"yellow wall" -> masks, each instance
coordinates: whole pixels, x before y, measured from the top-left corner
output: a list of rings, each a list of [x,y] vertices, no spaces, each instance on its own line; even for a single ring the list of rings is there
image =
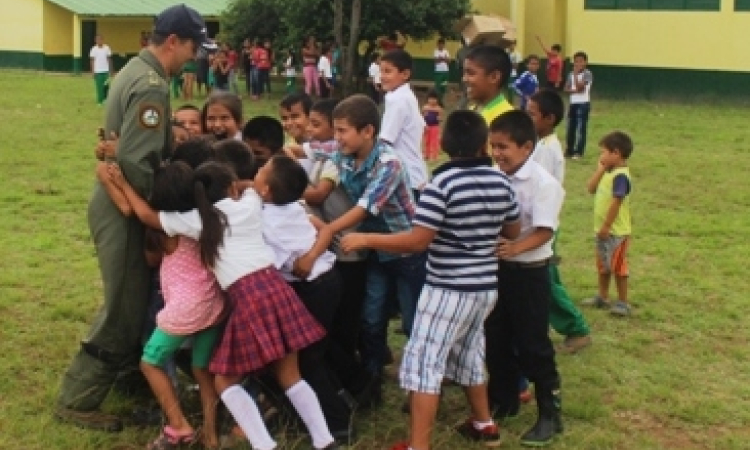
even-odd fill
[[[750,54],[747,50],[747,34],[750,29],[750,14],[734,12],[734,0],[722,0],[721,12],[603,11],[583,10],[584,0],[569,0],[567,32],[569,37],[565,54],[569,55],[578,50],[586,51],[592,63],[608,65],[719,70],[750,71]]]
[[[46,55],[73,55],[73,44],[74,40],[73,33],[73,14],[69,11],[62,8],[45,0],[43,8],[43,50]]]
[[[150,31],[153,27],[153,19],[149,18],[97,18],[97,33],[102,35],[105,43],[109,46],[114,54],[128,54],[137,53],[140,49],[140,37],[142,31]]]
[[[0,14],[0,50],[21,51],[41,52],[43,48],[43,0],[13,0],[10,7],[11,1],[6,1]]]

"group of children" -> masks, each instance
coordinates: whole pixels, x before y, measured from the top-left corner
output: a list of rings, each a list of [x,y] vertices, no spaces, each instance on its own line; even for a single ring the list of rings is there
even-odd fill
[[[562,185],[564,161],[554,130],[563,115],[563,104],[558,93],[547,89],[528,95],[525,111],[514,110],[503,94],[512,70],[509,56],[499,47],[479,46],[468,51],[463,72],[469,98],[468,108],[448,114],[441,133],[427,117],[443,116],[435,96],[421,112],[410,86],[412,59],[402,48],[386,52],[379,60],[380,86],[386,92],[384,116],[369,97],[357,94],[342,100],[313,101],[304,92],[287,95],[279,105],[281,121],[261,115],[243,123],[241,99],[228,91],[212,93],[202,109],[185,105],[174,112],[175,149],[154,178],[154,195],[142,200],[111,162],[101,162],[96,173],[123,214],[134,214],[149,228],[148,256],[160,272],[164,306],[146,343],[141,366],[169,423],[151,448],[162,448],[196,439],[195,431],[180,409],[174,387],[163,367],[189,336],[192,340],[193,374],[200,387],[204,413],[203,438],[206,447],[217,448],[215,403],[220,398],[254,449],[276,449],[256,402],[240,384],[245,376],[266,369],[276,381],[308,429],[315,448],[333,448],[352,439],[351,415],[355,407],[380,404],[384,367],[389,361],[387,333],[393,298],[401,314],[401,329],[409,339],[400,368],[400,386],[409,392],[410,438],[393,449],[428,450],[444,378],[464,387],[472,416],[456,430],[467,438],[493,447],[501,442],[497,422],[518,414],[520,379],[534,382],[538,411],[537,423],[520,438],[525,446],[547,446],[562,429],[559,375],[549,331],[557,307],[575,315],[554,266],[553,244],[564,196]],[[628,315],[626,252],[630,233],[629,198],[631,187],[627,164],[633,146],[628,136],[617,131],[601,140],[602,155],[588,189],[596,194],[596,228],[600,290],[592,305],[611,307],[614,314]],[[420,148],[424,135],[436,141],[450,159],[429,174]],[[590,342],[586,325],[578,334],[568,332],[563,346],[576,351]],[[607,293],[611,272],[615,275],[619,299],[610,306]],[[99,145],[111,160],[117,143]]]

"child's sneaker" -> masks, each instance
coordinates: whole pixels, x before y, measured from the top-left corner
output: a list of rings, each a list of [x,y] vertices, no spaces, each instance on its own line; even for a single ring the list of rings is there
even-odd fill
[[[631,315],[631,306],[626,302],[618,300],[612,305],[609,312],[613,315],[624,317]]]
[[[606,300],[597,295],[596,297],[584,299],[581,303],[584,306],[594,307],[602,309],[610,308],[610,303]]]
[[[457,428],[457,432],[466,438],[475,441],[484,443],[485,446],[490,447],[495,447],[500,446],[501,442],[500,434],[498,426],[496,424],[488,425],[479,430],[474,426],[474,421],[470,418]]]

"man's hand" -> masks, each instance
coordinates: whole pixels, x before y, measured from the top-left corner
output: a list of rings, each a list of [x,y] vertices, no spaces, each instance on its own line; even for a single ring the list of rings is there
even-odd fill
[[[350,233],[343,237],[340,244],[342,249],[345,253],[349,253],[355,251],[367,248],[367,235],[363,233]]]
[[[100,139],[96,147],[95,152],[96,158],[101,161],[107,160],[110,161],[115,161],[117,154],[118,136],[115,132],[111,132],[109,140],[104,138],[102,129],[99,129],[99,135]]]

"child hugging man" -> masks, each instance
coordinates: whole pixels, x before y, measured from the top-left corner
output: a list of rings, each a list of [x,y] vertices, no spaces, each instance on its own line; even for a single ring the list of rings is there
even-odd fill
[[[355,204],[349,211],[321,228],[315,246],[295,263],[295,275],[304,276],[310,271],[313,261],[328,248],[336,234],[354,227],[363,232],[396,233],[410,230],[414,212],[414,206],[405,171],[399,158],[389,145],[377,139],[380,120],[377,105],[366,95],[354,95],[340,102],[333,112],[334,135],[339,144],[337,151],[325,145],[319,149],[319,155],[330,158],[338,168],[342,187]],[[388,299],[389,288],[395,286],[402,316],[403,330],[407,336],[410,334],[417,303],[425,278],[425,253],[406,254],[399,252],[378,251],[368,254],[366,274],[366,292],[362,312],[362,326],[360,330],[362,363],[369,376],[368,397],[375,404],[379,403],[383,367],[387,351]]]
[[[533,121],[524,111],[511,111],[498,116],[490,126],[490,143],[492,156],[499,167],[509,177],[518,199],[521,211],[521,235],[515,240],[501,238],[498,248],[498,303],[485,323],[487,368],[489,373],[488,393],[495,419],[501,419],[516,415],[519,408],[518,381],[522,374],[534,383],[538,412],[536,424],[521,437],[521,444],[529,446],[543,446],[549,444],[557,433],[563,432],[560,414],[560,380],[555,361],[555,352],[548,334],[551,293],[549,262],[553,255],[552,242],[564,196],[564,192],[559,182],[531,158],[536,138]]]
[[[459,109],[470,109],[480,113],[484,118],[488,126],[494,118],[505,112],[513,110],[513,106],[508,102],[504,95],[505,88],[511,73],[512,65],[508,54],[501,47],[484,45],[471,48],[465,56],[463,78],[467,90],[468,104],[464,105]]]
[[[393,450],[427,450],[438,405],[443,377],[451,379],[464,386],[473,416],[457,430],[466,437],[490,445],[498,445],[500,440],[498,428],[490,416],[485,379],[483,351],[484,347],[483,323],[495,304],[497,296],[496,246],[499,235],[510,239],[517,238],[520,229],[518,204],[507,177],[492,167],[492,160],[485,155],[488,132],[483,118],[472,111],[457,111],[448,116],[441,146],[452,159],[434,171],[434,177],[423,190],[411,231],[394,234],[351,234],[343,238],[342,245],[346,252],[364,248],[393,252],[421,252],[428,248],[428,272],[426,284],[420,296],[413,331],[406,348],[400,371],[401,387],[411,392],[411,441],[394,445]]]
[[[546,170],[562,185],[565,171],[565,161],[560,142],[555,133],[555,128],[561,121],[564,115],[564,104],[560,95],[555,91],[548,89],[543,89],[530,97],[526,110],[532,119],[539,140],[531,157]],[[559,228],[555,232],[552,243],[553,259],[549,265],[552,288],[552,302],[550,306],[550,323],[554,330],[566,337],[563,343],[557,350],[562,353],[575,353],[591,344],[590,331],[585,319],[573,303],[561,279],[558,269],[556,245]]]
[[[628,266],[626,257],[632,231],[630,209],[631,179],[627,162],[633,151],[632,139],[624,132],[616,131],[605,136],[600,142],[601,153],[597,169],[588,183],[588,191],[595,195],[594,217],[597,247],[597,257],[599,293],[594,299],[585,300],[583,304],[604,308],[609,307],[612,314],[619,316],[630,316],[631,307],[627,297]],[[619,299],[610,305],[608,298],[609,285],[613,274]]]

